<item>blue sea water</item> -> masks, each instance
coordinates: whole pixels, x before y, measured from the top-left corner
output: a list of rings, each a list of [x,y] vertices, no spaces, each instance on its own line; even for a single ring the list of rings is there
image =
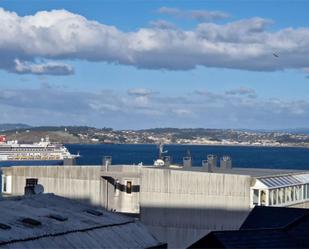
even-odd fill
[[[174,163],[181,164],[183,156],[186,156],[189,151],[193,159],[193,166],[201,166],[202,160],[206,159],[207,154],[214,154],[218,156],[218,158],[224,155],[228,155],[232,157],[233,165],[235,167],[249,167],[283,169],[309,169],[309,148],[275,147],[263,147],[227,146],[190,145],[189,145],[165,145],[163,150],[169,150],[166,155],[170,155]],[[96,165],[101,164],[103,156],[112,156],[112,164],[137,164],[141,162],[145,165],[152,165],[154,161],[158,158],[158,150],[156,145],[149,145],[139,144],[135,145],[119,144],[87,145],[83,144],[68,144],[66,146],[70,152],[75,154],[79,152],[81,156],[78,160],[78,165]]]

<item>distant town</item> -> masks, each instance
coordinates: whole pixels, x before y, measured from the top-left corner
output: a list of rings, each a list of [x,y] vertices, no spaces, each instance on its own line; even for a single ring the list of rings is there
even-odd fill
[[[190,129],[166,128],[162,128],[139,130],[114,130],[110,128],[98,128],[82,126],[63,126],[57,127],[53,126],[33,127],[22,124],[0,124],[0,133],[7,136],[7,140],[17,140],[21,142],[38,142],[40,139],[48,136],[52,142],[69,143],[115,144],[155,144],[159,143],[170,144],[185,144],[208,145],[263,146],[286,146],[309,147],[309,135],[308,130],[272,131],[260,131],[225,129],[206,129],[202,128]]]

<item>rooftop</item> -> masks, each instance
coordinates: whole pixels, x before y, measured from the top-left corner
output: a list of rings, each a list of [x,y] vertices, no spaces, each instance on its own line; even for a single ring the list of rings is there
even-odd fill
[[[163,166],[165,167],[156,167],[152,165],[126,165],[112,165],[108,167],[108,172],[106,172],[105,166],[99,165],[93,165],[71,166],[66,166],[66,168],[69,173],[64,175],[62,173],[61,177],[73,177],[80,176],[80,170],[87,169],[92,174],[87,174],[84,176],[88,176],[92,179],[98,179],[99,175],[102,174],[106,176],[129,176],[138,177],[142,168],[160,169],[179,170],[183,171],[202,172],[209,172],[206,169],[200,166],[195,166],[186,168],[179,166],[171,165],[171,167]],[[257,168],[240,168],[234,167],[230,169],[220,169],[219,167],[212,172],[215,173],[243,175],[257,177],[271,176],[287,174],[304,173],[309,173],[309,171],[290,169],[279,169]],[[38,169],[50,169],[57,172],[57,169],[62,169],[62,166],[14,166],[12,167],[0,167],[1,170],[8,173],[10,172],[14,172],[14,174],[24,174],[24,170],[29,170],[33,168]],[[47,173],[50,171],[46,171],[46,175]]]
[[[309,172],[305,172],[301,173],[297,173],[281,175],[273,176],[261,177],[257,178],[261,185],[265,187],[266,188],[276,188],[289,186],[307,184],[309,183]]]
[[[230,169],[220,169],[219,167],[212,172],[213,173],[230,174],[243,175],[255,177],[273,176],[278,175],[288,174],[292,174],[309,173],[309,171],[290,169],[279,169],[257,168],[238,168],[234,167]],[[177,170],[187,171],[198,172],[208,172],[203,167],[195,166],[187,168],[179,167],[178,168],[171,166],[173,167],[167,167],[165,166],[163,167],[145,166],[143,167],[150,168],[164,169]]]
[[[39,194],[30,196],[6,198],[0,198],[0,247],[11,248],[11,247],[28,248],[103,248],[146,248],[161,245],[146,229],[140,222],[132,218],[117,214],[100,209],[72,200],[61,197],[51,194]]]
[[[268,207],[266,208],[262,206],[256,206],[250,213],[242,225],[240,229],[242,230],[249,229],[260,229],[279,228],[283,228],[288,225],[291,224],[297,220],[302,219],[305,215],[309,215],[309,209],[301,208],[287,208],[289,207],[284,208],[280,207]]]
[[[309,210],[307,209],[288,208],[278,207],[255,207],[243,224],[240,230],[232,231],[215,231],[210,233],[189,247],[190,248],[309,248]]]

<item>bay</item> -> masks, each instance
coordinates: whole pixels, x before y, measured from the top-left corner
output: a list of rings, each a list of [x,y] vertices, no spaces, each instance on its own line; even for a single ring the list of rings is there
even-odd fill
[[[173,163],[182,164],[182,158],[189,153],[193,157],[193,166],[201,166],[202,160],[206,159],[208,154],[215,154],[219,158],[224,155],[232,156],[233,167],[259,168],[290,169],[301,169],[305,170],[309,169],[309,148],[281,147],[227,146],[193,145],[165,145],[163,149],[169,152],[165,154],[172,157]],[[82,144],[67,144],[66,146],[71,153],[75,154],[79,152],[81,156],[76,163],[82,165],[98,165],[102,163],[103,156],[112,156],[112,164],[137,164],[141,162],[145,165],[153,165],[154,160],[158,159],[158,149],[156,145],[144,144],[102,144],[98,145]]]

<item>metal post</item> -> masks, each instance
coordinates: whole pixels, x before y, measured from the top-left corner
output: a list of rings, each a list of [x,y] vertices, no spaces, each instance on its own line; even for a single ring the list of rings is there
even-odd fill
[[[106,210],[108,210],[108,177],[106,180]],[[105,160],[105,167],[107,173],[108,171],[108,167],[109,161],[107,160]]]

